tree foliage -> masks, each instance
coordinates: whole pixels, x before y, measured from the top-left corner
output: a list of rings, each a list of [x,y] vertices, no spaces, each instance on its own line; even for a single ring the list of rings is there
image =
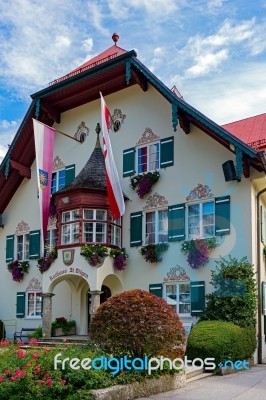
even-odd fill
[[[205,310],[200,319],[201,320],[218,320],[231,322],[242,327],[255,327],[256,323],[256,298],[257,294],[253,268],[246,257],[239,260],[230,256],[228,260],[224,258],[217,262],[218,266],[218,270],[212,271],[212,277],[211,282],[214,287],[214,291],[206,296],[207,302]]]
[[[156,356],[163,356],[173,358],[182,357],[184,352],[185,332],[179,317],[170,305],[167,304],[165,300],[143,290],[136,289],[121,293],[110,298],[99,307],[92,320],[90,328],[91,339],[105,350],[117,356],[129,355],[133,357]]]

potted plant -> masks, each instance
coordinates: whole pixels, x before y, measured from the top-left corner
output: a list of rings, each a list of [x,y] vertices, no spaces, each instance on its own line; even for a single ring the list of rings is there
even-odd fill
[[[102,265],[104,261],[104,259],[108,254],[108,250],[105,246],[97,245],[86,245],[88,244],[81,246],[81,255],[85,256],[88,262],[91,266],[95,266],[97,267]]]
[[[67,320],[67,319],[63,317],[59,317],[53,322],[52,323],[52,336],[58,336],[71,335],[75,335],[76,333],[76,323],[74,320],[68,321]]]
[[[51,265],[57,257],[58,256],[57,251],[56,249],[53,249],[43,257],[39,259],[38,260],[38,267],[41,273],[42,273],[49,269]]]
[[[141,247],[140,252],[141,254],[144,258],[146,262],[152,263],[156,263],[162,261],[161,252],[165,251],[167,250],[169,246],[168,243],[160,243],[158,244],[148,244]]]
[[[120,271],[125,269],[126,267],[126,260],[128,257],[128,255],[125,248],[112,248],[110,252],[110,256],[113,257],[113,266],[115,270]]]
[[[13,281],[19,282],[23,280],[24,276],[24,273],[28,273],[29,267],[29,262],[27,261],[21,261],[15,260],[6,265],[10,273],[11,271]]]
[[[154,171],[156,172],[150,172],[137,175],[133,177],[131,177],[130,181],[130,185],[133,190],[137,189],[136,190],[139,197],[142,198],[147,194],[151,192],[152,186],[159,180],[160,176],[159,171]]]
[[[215,248],[218,244],[216,237],[212,237],[214,238],[202,239],[194,239],[186,241],[185,240],[182,244],[181,251],[185,254],[187,254],[187,261],[191,268],[196,269],[197,269],[206,264],[209,260],[208,253],[210,249]]]

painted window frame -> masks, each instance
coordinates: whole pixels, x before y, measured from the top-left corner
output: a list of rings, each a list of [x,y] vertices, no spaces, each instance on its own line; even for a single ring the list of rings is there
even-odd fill
[[[45,242],[45,246],[46,250],[48,253],[52,250],[56,248],[57,240],[58,237],[57,230],[56,228],[51,228],[47,230],[47,234]]]
[[[144,219],[143,227],[143,231],[142,235],[145,240],[145,244],[155,244],[164,243],[168,242],[168,210],[166,207],[165,209],[151,210],[147,210],[144,214],[144,216],[143,221]],[[147,215],[149,214],[154,214],[155,216],[155,231],[154,229],[155,240],[153,241],[150,240],[148,235],[150,234],[147,231]],[[159,230],[159,221],[160,223],[159,214],[162,212],[166,213],[165,214],[165,218],[162,220],[166,220],[167,226],[165,230]],[[159,234],[163,234],[165,238],[165,240],[161,241],[159,241]],[[150,222],[153,223],[153,221]]]
[[[160,140],[152,142],[151,142],[141,146],[136,146],[136,164],[137,174],[141,174],[149,172],[153,172],[159,170],[160,170],[161,146]],[[147,160],[146,164],[147,166],[146,170],[140,170],[139,166],[144,164],[139,164],[139,151],[140,151],[145,148],[147,149]],[[151,158],[150,150],[151,146],[155,146],[153,145],[158,145],[158,149],[157,149],[155,154],[159,156],[156,158],[155,162],[158,167],[156,168],[151,168],[151,162],[150,158]]]
[[[82,211],[82,239],[84,243],[107,243],[107,231],[108,213],[106,209],[83,208]],[[86,222],[88,224],[92,224],[92,231],[85,231],[85,226]],[[90,241],[86,240],[85,236],[85,232],[91,234],[92,234],[92,239],[94,240]],[[92,218],[85,218],[85,211],[92,211]],[[97,213],[99,212],[103,212],[104,213],[104,217],[102,220],[101,218],[97,218]],[[101,226],[105,228],[101,231],[97,232],[97,226]],[[103,240],[96,240],[97,238],[97,234],[102,235]]]
[[[30,252],[30,232],[26,233],[16,234],[15,250],[16,248],[16,259],[19,261],[29,261],[30,257],[29,258]],[[22,238],[22,247],[23,247],[22,251],[19,251],[18,247],[19,245],[18,240],[21,236]],[[20,253],[22,253],[22,257],[19,256]]]
[[[42,317],[42,292],[40,291],[34,290],[30,290],[25,292],[25,318],[30,319],[41,319]],[[33,315],[30,315],[29,310],[29,296],[32,295],[33,293]],[[40,299],[38,302],[40,306],[39,307],[39,312],[37,309],[37,297],[39,294]]]
[[[172,306],[175,311],[181,318],[184,317],[191,317],[191,290],[190,281],[174,281],[172,282],[167,282],[163,284],[163,297],[166,301],[166,302]],[[176,300],[173,299],[173,301],[176,301],[176,304],[171,304],[167,298],[168,298],[167,286],[171,285],[176,287],[176,291],[175,296],[176,294]],[[186,296],[188,293],[186,292],[180,292],[180,286],[183,285],[187,285],[189,289],[189,302],[188,301],[184,303],[180,302],[180,295]],[[182,304],[189,304],[189,312],[181,312],[180,310],[180,306],[184,305]]]
[[[64,211],[62,212],[61,221],[61,245],[66,246],[64,245],[78,244],[79,242],[80,228],[80,209],[73,209],[75,210]],[[68,212],[70,215],[70,219],[66,221],[64,221],[64,217]],[[68,236],[68,232],[64,233],[64,228],[68,226],[69,228],[69,234]],[[69,237],[69,241],[64,241],[64,237],[70,236]],[[77,212],[77,219],[75,216],[74,212]],[[76,235],[77,239],[74,239]]]
[[[215,214],[216,216],[215,209],[215,199],[207,199],[203,201],[198,201],[186,203],[185,218],[185,224],[186,234],[187,240],[204,239],[215,237]],[[204,235],[203,214],[204,203],[205,204],[207,204],[210,203],[213,205],[213,210],[211,214],[213,218],[213,223],[208,226],[213,226],[213,234],[208,235]],[[199,225],[195,227],[199,227],[199,234],[190,234],[189,231],[190,227],[189,226],[189,207],[195,205],[199,205]]]
[[[116,220],[113,220],[113,217],[111,217],[110,224],[110,244],[118,247],[122,247],[122,219],[121,217]]]

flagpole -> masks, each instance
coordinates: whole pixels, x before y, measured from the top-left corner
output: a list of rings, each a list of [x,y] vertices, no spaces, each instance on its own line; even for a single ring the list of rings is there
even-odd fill
[[[70,136],[70,135],[58,130],[58,129],[51,127],[38,120],[36,120],[39,123],[43,125],[48,127],[48,128],[52,129],[57,132],[67,137],[68,137],[73,140],[78,141],[76,142],[82,143],[81,141],[77,139],[72,136]],[[36,119],[32,118],[34,120]]]

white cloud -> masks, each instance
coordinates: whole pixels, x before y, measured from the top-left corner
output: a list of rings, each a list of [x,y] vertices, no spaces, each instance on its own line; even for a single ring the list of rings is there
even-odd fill
[[[150,18],[164,20],[173,15],[182,5],[187,2],[184,0],[180,0],[177,5],[176,0],[123,0],[119,1],[119,3],[115,0],[109,0],[108,5],[113,17],[117,19],[128,19],[133,11],[142,10],[146,11]]]
[[[224,0],[210,0],[207,5],[207,9],[209,13],[217,13],[221,12],[221,8],[222,8],[225,2]]]
[[[90,38],[85,39],[82,44],[84,49],[89,52],[92,50],[93,46],[93,39],[89,37]]]
[[[222,62],[228,58],[228,51],[224,49],[214,53],[206,53],[203,55],[198,56],[196,64],[188,69],[186,72],[187,75],[196,77],[197,76],[204,75],[217,68]]]

